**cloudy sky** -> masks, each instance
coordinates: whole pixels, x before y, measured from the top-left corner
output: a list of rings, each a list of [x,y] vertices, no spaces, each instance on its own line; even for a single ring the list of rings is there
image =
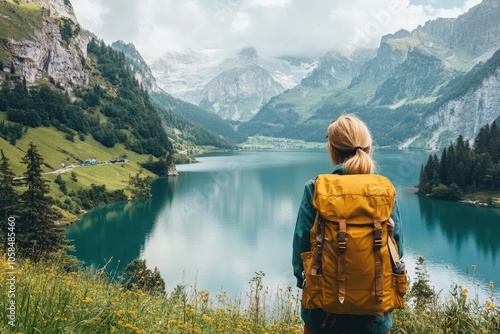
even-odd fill
[[[109,44],[117,40],[134,43],[141,54],[149,62],[158,58],[167,52],[174,51],[181,52],[188,48],[237,50],[247,46],[254,46],[261,55],[272,57],[285,55],[302,56],[319,56],[330,50],[347,51],[378,46],[381,36],[388,33],[393,33],[402,28],[411,30],[431,19],[438,17],[457,17],[482,0],[279,0],[71,0],[78,20],[82,26],[96,34]]]

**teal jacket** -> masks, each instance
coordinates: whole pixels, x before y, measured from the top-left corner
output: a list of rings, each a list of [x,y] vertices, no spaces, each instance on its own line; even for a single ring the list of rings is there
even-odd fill
[[[306,325],[317,333],[343,333],[346,329],[351,332],[364,333],[383,334],[390,330],[392,326],[392,317],[390,314],[385,316],[366,316],[338,315],[336,318],[336,324],[333,329],[327,330],[322,330],[320,326],[325,317],[325,312],[320,309],[306,309],[302,307],[301,312],[302,318]],[[303,196],[298,213],[293,241],[293,256],[292,261],[294,274],[297,279],[297,287],[302,288],[303,282],[302,273],[304,269],[300,254],[310,250],[310,231],[313,225],[316,214],[316,210],[312,203],[315,180],[311,179],[306,183]],[[394,236],[397,244],[400,257],[402,258],[403,254],[403,236],[402,225],[397,200],[391,216],[395,223]],[[336,165],[332,173],[343,175],[343,164]]]

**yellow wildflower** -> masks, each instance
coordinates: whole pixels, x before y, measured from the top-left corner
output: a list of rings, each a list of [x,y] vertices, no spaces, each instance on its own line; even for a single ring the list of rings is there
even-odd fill
[[[128,323],[124,325],[124,327],[130,329],[134,331],[138,334],[141,334],[142,332],[142,330],[135,326],[131,324]]]
[[[495,282],[491,281],[489,283],[489,287],[492,291],[494,288],[494,283]]]
[[[495,307],[493,303],[488,300],[486,300],[486,303],[489,308],[494,309]]]
[[[463,289],[461,294],[463,298],[464,297],[467,297],[468,291],[467,289]]]
[[[90,298],[88,297],[87,297],[82,301],[85,303],[90,303],[94,301]]]

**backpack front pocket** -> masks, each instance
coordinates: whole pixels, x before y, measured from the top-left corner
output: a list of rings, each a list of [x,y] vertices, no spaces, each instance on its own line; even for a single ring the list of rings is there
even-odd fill
[[[391,309],[400,309],[404,308],[404,300],[403,298],[407,291],[408,287],[406,272],[405,270],[403,274],[398,274],[392,273],[392,281],[391,304]]]
[[[323,300],[323,275],[312,275],[312,268],[314,261],[315,256],[314,251],[310,251],[301,254],[302,259],[304,268],[305,278],[302,295],[302,304],[304,308],[311,309],[322,308],[324,303]]]

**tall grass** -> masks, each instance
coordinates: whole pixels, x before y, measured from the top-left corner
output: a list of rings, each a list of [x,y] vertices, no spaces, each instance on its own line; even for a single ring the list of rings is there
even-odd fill
[[[27,260],[15,259],[15,284],[16,318],[14,327],[9,325],[7,315],[9,284],[4,284],[12,271],[3,255],[0,265],[0,333],[199,333],[302,333],[302,322],[300,318],[300,292],[296,288],[286,287],[273,289],[266,286],[264,273],[258,272],[249,282],[249,290],[244,296],[234,297],[224,292],[214,294],[207,290],[198,290],[196,285],[178,285],[168,294],[151,294],[135,290],[127,290],[120,283],[112,282],[104,270],[81,269],[73,271],[63,270],[60,259],[55,258],[42,263],[33,263]],[[477,297],[471,297],[466,289],[455,285],[448,297],[434,297],[421,307],[412,306],[414,296],[409,296],[408,308],[394,312],[393,333],[500,333],[500,309],[493,296],[481,304]],[[492,294],[495,286],[491,283]]]
[[[121,284],[112,282],[104,270],[92,271],[88,269],[77,271],[65,271],[57,259],[42,263],[33,263],[27,260],[17,259],[16,266],[16,319],[14,328],[8,324],[7,311],[9,300],[7,296],[8,284],[3,284],[10,275],[9,263],[2,257],[0,269],[0,318],[0,333],[178,333],[300,333],[302,324],[299,318],[298,295],[291,288],[279,289],[272,294],[268,288],[263,287],[262,276],[257,275],[250,283],[250,290],[245,297],[234,298],[223,292],[213,295],[208,290],[197,290],[195,286],[179,285],[169,294],[150,294],[139,291],[126,290]],[[280,301],[279,305],[271,304],[269,300]]]

